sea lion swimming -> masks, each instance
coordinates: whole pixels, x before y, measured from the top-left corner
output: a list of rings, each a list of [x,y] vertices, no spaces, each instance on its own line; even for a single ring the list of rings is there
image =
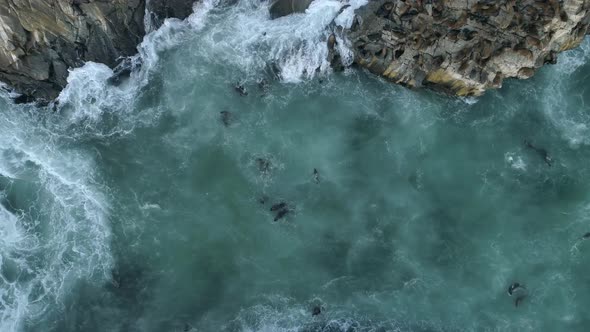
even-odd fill
[[[287,208],[287,204],[285,202],[282,202],[275,204],[271,206],[270,211],[272,212],[280,210],[285,209]]]
[[[260,172],[264,173],[268,173],[270,171],[271,167],[272,166],[270,161],[266,159],[262,158],[256,158],[256,163],[258,168]]]
[[[275,212],[277,213],[274,219],[275,222],[285,217],[291,211],[287,203],[285,202],[279,202],[279,203],[272,205],[270,209],[271,212]]]
[[[320,176],[319,173],[315,167],[313,170],[313,178],[315,183],[318,184],[319,184],[320,180]]]
[[[231,124],[232,120],[232,113],[228,111],[221,111],[220,114],[222,123],[223,123],[225,127],[227,127]]]
[[[312,309],[312,316],[317,316],[321,314],[321,307],[316,305]]]
[[[511,297],[513,295],[514,291],[515,291],[520,288],[524,288],[525,287],[521,285],[517,282],[516,282],[512,284],[511,284],[508,289],[508,293]]]
[[[539,148],[534,146],[530,141],[526,140],[525,139],[524,143],[527,148],[529,148],[533,150],[539,154],[547,164],[548,166],[552,166],[552,159],[549,155],[547,151],[543,148]]]
[[[242,96],[247,96],[248,94],[248,93],[243,85],[238,82],[234,87],[235,91],[236,91]]]
[[[287,214],[291,211],[287,208],[285,208],[280,210],[279,210],[277,214],[274,219],[275,222],[281,219]]]
[[[527,296],[527,292],[528,293],[525,287],[519,283],[515,282],[508,287],[508,292],[509,296],[516,295],[516,298],[514,303],[517,308]]]
[[[262,196],[258,199],[258,202],[263,205],[266,204],[267,200],[268,202],[268,196],[264,195]]]

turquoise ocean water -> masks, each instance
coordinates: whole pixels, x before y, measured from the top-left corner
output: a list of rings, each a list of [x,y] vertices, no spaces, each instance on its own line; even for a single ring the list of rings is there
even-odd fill
[[[590,241],[581,238],[590,228],[590,42],[559,56],[558,65],[544,67],[529,81],[508,80],[503,88],[475,99],[462,99],[396,86],[356,68],[333,74],[325,60],[326,40],[341,4],[336,0],[316,0],[307,13],[270,21],[265,3],[249,0],[230,6],[207,0],[185,21],[171,20],[147,36],[138,49],[144,65],[119,87],[106,83],[113,71],[94,62],[72,71],[56,111],[12,104],[6,92],[0,98],[0,331],[503,331],[587,331],[590,320]],[[525,139],[550,153],[551,166],[524,144]],[[272,204],[287,203],[289,213],[275,223]],[[364,2],[353,0],[353,6],[334,21],[346,26],[353,8]],[[526,286],[510,298],[506,289],[516,281]],[[249,94],[242,96],[233,88],[239,82]],[[346,55],[346,40],[339,38],[339,46]],[[514,298],[527,294],[516,308]],[[313,307],[321,307],[320,315],[312,316]]]

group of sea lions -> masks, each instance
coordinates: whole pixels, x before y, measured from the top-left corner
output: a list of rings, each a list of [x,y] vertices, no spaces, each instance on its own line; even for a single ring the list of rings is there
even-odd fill
[[[282,219],[295,210],[294,207],[286,202],[284,201],[280,201],[270,206],[270,212],[274,212],[276,214],[272,221],[276,222]],[[270,174],[272,168],[272,164],[270,160],[262,157],[258,157],[254,159],[256,165],[261,174],[266,175]],[[220,111],[220,120],[225,127],[229,127],[234,121],[234,114],[227,110]],[[242,97],[248,96],[247,90],[242,83],[238,82],[232,87]],[[264,79],[262,79],[257,82],[260,90],[265,94],[268,90],[268,82]],[[314,183],[319,184],[320,182],[320,174],[316,167],[314,168],[312,174],[312,179]],[[267,196],[263,196],[258,199],[259,204],[265,205],[269,199]]]
[[[275,213],[275,217],[273,219],[274,223],[282,219],[292,212],[294,211],[294,207],[290,204],[282,200],[278,202],[273,204],[272,204],[269,211]],[[272,164],[270,160],[263,158],[259,157],[255,159],[259,172],[264,175],[268,175],[272,168]],[[318,170],[315,168],[313,169],[312,178],[314,183],[319,184],[320,182],[320,175]],[[264,195],[258,199],[259,204],[265,205],[269,200],[268,196]]]
[[[517,308],[528,295],[526,287],[518,282],[513,282],[508,288],[508,292],[509,296],[515,295],[515,299],[514,303]],[[524,140],[525,147],[535,152],[541,157],[546,164],[550,167],[552,166],[553,160],[546,149],[542,147],[535,146],[528,140]],[[586,232],[581,238],[583,240],[590,239],[590,232]]]

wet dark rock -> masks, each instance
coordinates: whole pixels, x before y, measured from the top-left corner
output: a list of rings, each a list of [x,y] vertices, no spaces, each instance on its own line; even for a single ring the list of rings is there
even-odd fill
[[[280,17],[289,15],[294,13],[303,12],[308,8],[312,0],[274,0],[269,10],[270,12],[271,19],[275,19]]]
[[[107,79],[108,83],[115,86],[119,86],[122,82],[130,77],[131,73],[140,69],[142,64],[140,58],[135,59],[131,58],[127,58],[121,62],[113,71],[113,75]]]
[[[163,22],[167,18],[185,18],[189,16],[193,11],[193,5],[196,0],[151,0],[147,1],[148,5],[148,10],[153,13],[152,20],[153,20],[154,28],[158,28]]]
[[[35,102],[36,100],[35,98],[29,95],[25,94],[22,94],[18,96],[12,99],[15,104],[26,104]]]

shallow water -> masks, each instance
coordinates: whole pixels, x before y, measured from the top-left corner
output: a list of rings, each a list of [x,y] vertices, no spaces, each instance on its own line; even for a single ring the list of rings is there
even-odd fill
[[[269,22],[265,5],[253,0],[229,8],[215,1],[205,1],[187,21],[171,20],[147,37],[139,48],[143,69],[118,88],[105,83],[112,70],[92,62],[72,72],[57,111],[13,105],[5,93],[0,101],[0,331],[227,331],[585,331],[588,323],[590,243],[580,239],[590,228],[590,163],[590,90],[590,43],[560,56],[558,65],[543,68],[532,80],[507,82],[503,88],[476,99],[464,100],[398,87],[355,68],[332,74],[324,61],[326,40],[340,5],[338,1],[320,0],[307,13]],[[505,290],[516,281],[526,286],[528,295],[517,308]],[[552,166],[523,144],[525,139],[547,150],[553,159]],[[292,210],[276,223],[270,205],[285,201]],[[232,87],[240,80],[249,94],[241,97]],[[282,71],[278,80],[272,76],[271,61]],[[228,127],[222,123],[221,111],[231,112]],[[258,157],[269,161],[268,169],[260,171]],[[312,318],[311,309],[318,304],[323,312]],[[269,83],[262,90],[256,82],[264,77]],[[319,184],[314,179],[313,168],[319,171]],[[336,20],[345,25],[345,15]]]

